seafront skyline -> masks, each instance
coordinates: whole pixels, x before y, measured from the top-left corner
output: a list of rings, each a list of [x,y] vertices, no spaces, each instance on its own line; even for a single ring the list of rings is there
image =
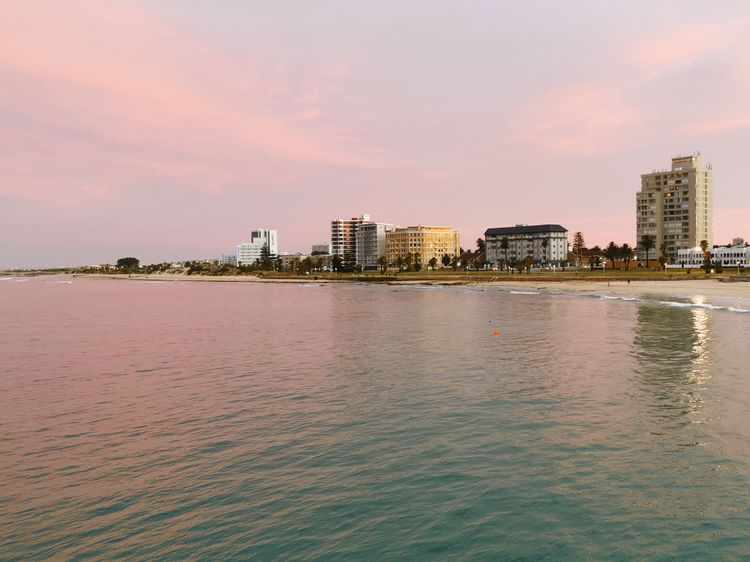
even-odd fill
[[[208,0],[0,0],[0,317],[8,327],[0,331],[0,560],[423,561],[748,560],[750,549],[750,384],[746,346],[750,338],[750,196],[744,167],[750,140],[750,3],[737,1],[435,0],[212,2]]]
[[[585,2],[563,6],[555,3],[391,4],[263,5],[185,3],[101,3],[75,2],[3,3],[0,51],[2,173],[0,177],[0,267],[73,265],[109,261],[114,256],[135,254],[148,261],[213,255],[229,241],[242,241],[253,224],[268,224],[282,232],[285,251],[307,251],[310,240],[326,240],[329,219],[363,209],[396,224],[453,225],[467,241],[477,239],[487,226],[557,222],[586,233],[590,245],[634,240],[632,220],[640,174],[663,167],[668,157],[700,151],[715,165],[715,240],[745,236],[750,203],[744,171],[750,128],[744,101],[750,97],[750,47],[745,39],[750,27],[750,6],[741,3],[639,2],[626,4]]]

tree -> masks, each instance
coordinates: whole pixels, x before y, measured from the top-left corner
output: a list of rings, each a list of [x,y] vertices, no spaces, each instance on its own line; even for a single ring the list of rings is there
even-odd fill
[[[128,269],[130,270],[139,268],[139,259],[132,257],[119,258],[116,265],[118,269]]]
[[[543,252],[543,263],[545,263],[546,265],[547,259],[547,251],[549,244],[549,239],[545,238],[544,237],[541,241],[541,245]]]
[[[461,253],[460,259],[461,263],[464,268],[468,267],[469,264],[473,264],[474,259],[475,255],[471,250],[466,250]]]
[[[501,241],[500,248],[504,251],[506,267],[509,262],[508,258],[509,242],[508,240],[505,236]]]
[[[413,263],[415,272],[416,271],[421,271],[422,268],[421,255],[419,252],[416,252],[413,257],[414,263]]]
[[[355,253],[351,251],[345,252],[343,257],[341,270],[345,272],[354,272],[356,267],[356,257]]]
[[[581,253],[581,249],[582,251],[585,247],[585,243],[584,238],[581,231],[574,233],[573,244],[573,251],[576,256],[576,260],[580,266]]]
[[[268,244],[265,244],[261,250],[260,259],[259,257],[258,264],[262,269],[267,271],[275,269],[275,261],[276,256],[272,255]]]
[[[701,240],[700,247],[703,253],[704,261],[704,269],[706,273],[709,273],[711,269],[711,260],[713,256],[712,252],[709,251],[708,246],[708,240]]]
[[[309,273],[313,268],[312,259],[308,256],[303,259],[301,263],[302,269],[305,273]]]
[[[442,264],[444,267],[448,267],[449,266],[451,262],[451,258],[448,254],[444,254],[442,257]]]
[[[615,261],[621,254],[621,250],[619,246],[612,240],[608,245],[604,252],[605,257],[610,261],[612,265],[612,269],[616,268],[615,267]]]
[[[340,255],[333,255],[331,260],[332,266],[332,270],[335,272],[339,272],[342,268],[343,261]]]
[[[410,252],[408,252],[404,258],[404,265],[407,271],[411,271],[414,261],[414,256],[415,255]]]
[[[387,259],[385,255],[379,257],[377,261],[380,268],[381,273],[385,275],[387,268]]]
[[[704,269],[706,273],[710,273],[713,264],[712,263],[713,253],[707,250],[704,255]]]
[[[641,239],[640,244],[641,248],[646,254],[646,267],[650,266],[649,265],[649,254],[650,250],[654,249],[655,245],[655,236],[650,234],[644,234]]]
[[[436,257],[434,256],[429,260],[428,264],[430,268],[434,271],[436,268],[438,261]]]
[[[526,269],[528,275],[529,272],[530,274],[530,270],[533,263],[533,257],[531,256],[526,256],[526,257],[522,263],[523,268]]]
[[[659,262],[662,268],[662,269],[666,269],[666,264],[668,261],[668,255],[667,257],[668,249],[668,245],[665,240],[660,246],[660,253]]]
[[[626,271],[629,269],[629,264],[633,256],[633,250],[627,243],[623,243],[620,249],[620,256],[624,263]]]
[[[450,263],[451,267],[452,267],[453,271],[456,271],[460,262],[460,260],[459,256],[453,256]]]
[[[476,240],[477,250],[477,255],[475,261],[481,262],[481,266],[476,268],[478,269],[484,266],[484,264],[486,261],[486,243],[483,238],[479,238]]]
[[[399,272],[401,271],[404,265],[404,257],[399,254],[396,259],[394,264]]]

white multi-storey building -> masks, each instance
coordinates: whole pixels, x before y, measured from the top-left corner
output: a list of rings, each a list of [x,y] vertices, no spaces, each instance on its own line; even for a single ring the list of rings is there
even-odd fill
[[[336,219],[331,221],[331,255],[341,257],[345,260],[349,260],[353,264],[356,259],[356,235],[358,226],[365,222],[371,222],[369,215],[364,214],[359,217],[354,217],[350,219]]]
[[[357,227],[355,240],[356,250],[356,264],[366,269],[376,269],[378,266],[378,259],[386,255],[386,233],[395,229],[395,225],[371,222],[364,222]]]
[[[275,256],[278,254],[277,231],[268,229],[256,229],[251,232],[251,241],[237,245],[237,265],[251,265],[261,258],[263,248],[267,246],[271,256]]]
[[[559,265],[567,260],[568,251],[567,230],[559,224],[527,225],[523,224],[512,227],[490,228],[485,231],[486,254],[486,262],[491,266],[497,266],[506,261],[506,251],[503,247],[503,241],[507,239],[507,261],[511,263],[522,262],[527,256],[531,256],[535,264],[552,264]]]

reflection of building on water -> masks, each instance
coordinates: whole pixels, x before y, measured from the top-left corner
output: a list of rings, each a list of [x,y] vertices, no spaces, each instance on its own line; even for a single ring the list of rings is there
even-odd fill
[[[655,406],[661,408],[662,415],[670,411],[676,416],[699,413],[703,404],[704,386],[710,378],[710,363],[709,348],[711,311],[693,306],[705,303],[703,297],[694,297],[691,302],[673,306],[640,305],[638,310],[634,348],[634,352],[639,364],[638,375],[642,386],[646,388],[656,401]]]

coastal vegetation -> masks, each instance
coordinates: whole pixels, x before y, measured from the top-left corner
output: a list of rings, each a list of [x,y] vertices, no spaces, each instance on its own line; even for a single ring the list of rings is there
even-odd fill
[[[649,260],[632,267],[637,250],[626,243],[619,245],[612,240],[603,250],[597,246],[586,248],[582,232],[576,232],[573,238],[572,252],[567,260],[552,268],[546,261],[548,248],[542,243],[542,262],[537,264],[530,255],[520,259],[508,259],[508,239],[501,240],[500,246],[506,257],[494,268],[486,267],[486,250],[483,238],[476,239],[476,249],[461,249],[458,255],[433,256],[425,262],[418,252],[397,256],[390,264],[384,255],[380,257],[374,270],[364,270],[345,257],[316,254],[305,256],[273,256],[266,247],[258,260],[252,265],[236,265],[215,260],[199,260],[141,265],[139,258],[131,257],[118,258],[114,265],[105,264],[58,271],[80,274],[84,273],[142,275],[162,274],[196,276],[253,276],[269,280],[280,279],[311,278],[325,280],[378,282],[382,281],[481,282],[511,279],[564,281],[569,280],[655,280],[708,278],[723,274],[722,264],[714,260],[705,240],[700,244],[704,257],[702,268],[666,268],[667,264],[675,261],[667,258],[665,245],[660,246],[659,267],[652,267],[650,254],[655,245],[653,236],[645,234],[639,244]],[[734,279],[745,273],[745,267],[739,267],[727,272]]]

